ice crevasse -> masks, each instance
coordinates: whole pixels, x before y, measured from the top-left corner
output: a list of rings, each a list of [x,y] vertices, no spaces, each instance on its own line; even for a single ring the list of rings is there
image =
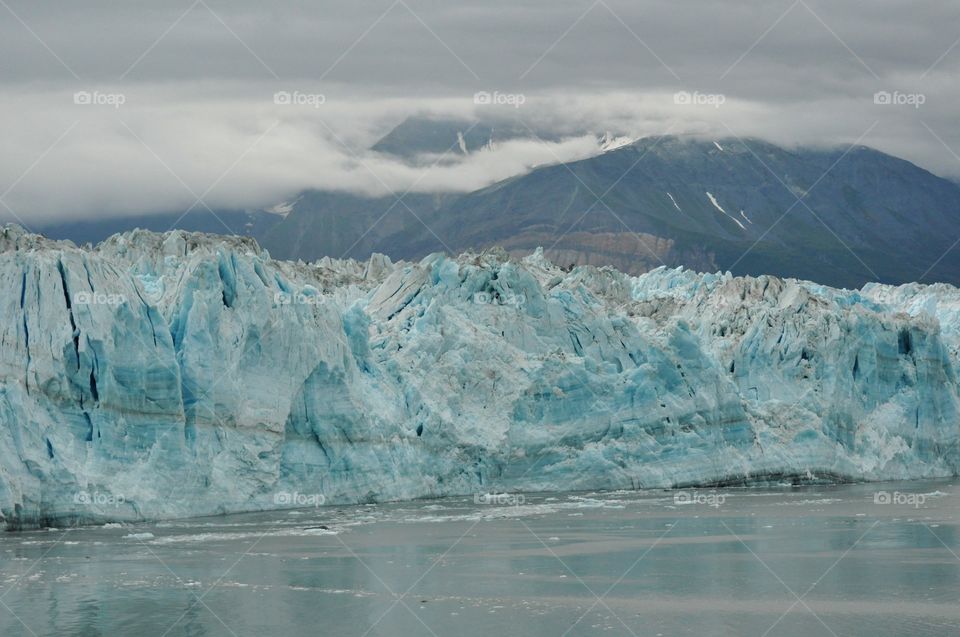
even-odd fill
[[[744,277],[661,268],[635,278],[607,268],[558,269],[537,252],[518,262],[497,251],[396,263],[376,254],[367,262],[326,259],[310,264],[276,261],[249,239],[185,233],[132,231],[84,249],[6,226],[0,237],[0,459],[0,517],[8,528],[95,521],[163,518],[279,508],[295,504],[281,494],[320,494],[324,503],[356,503],[483,492],[666,487],[787,481],[884,480],[956,475],[960,463],[957,364],[960,341],[960,292],[950,285],[867,286],[856,292],[770,276]]]

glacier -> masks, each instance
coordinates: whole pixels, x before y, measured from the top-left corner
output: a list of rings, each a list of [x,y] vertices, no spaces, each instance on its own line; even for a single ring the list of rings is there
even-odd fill
[[[274,260],[251,239],[187,233],[131,231],[90,247],[52,241],[9,224],[0,231],[0,319],[0,519],[6,529],[206,515],[316,504],[359,503],[477,493],[905,479],[954,476],[960,466],[957,362],[960,351],[960,291],[949,285],[866,286],[857,292],[771,276],[745,277],[662,268],[634,277],[606,267],[558,268],[538,251],[519,261],[498,250],[396,263],[379,254],[364,262],[325,258],[311,264]]]

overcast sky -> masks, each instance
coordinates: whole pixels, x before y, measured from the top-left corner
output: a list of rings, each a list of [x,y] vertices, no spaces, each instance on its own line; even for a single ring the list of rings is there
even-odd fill
[[[209,206],[258,207],[274,204],[305,187],[342,188],[366,192],[473,189],[540,163],[586,156],[597,150],[592,139],[581,137],[559,143],[517,142],[457,164],[415,169],[363,150],[405,116],[424,111],[462,115],[512,113],[537,129],[617,131],[637,136],[670,132],[763,137],[782,144],[842,145],[858,142],[907,158],[943,176],[960,177],[960,132],[955,119],[960,99],[960,4],[954,2],[783,0],[756,2],[561,0],[458,2],[403,0],[344,2],[213,0],[103,2],[0,0],[0,118],[3,128],[0,162],[0,201],[27,223],[70,217],[90,217],[183,209],[201,197]],[[474,105],[477,91],[487,91],[524,104]],[[686,91],[707,104],[676,104],[676,92]],[[274,103],[279,90],[305,102],[299,106]],[[877,91],[891,92],[902,104],[875,104]],[[86,92],[94,104],[75,103],[76,92]]]

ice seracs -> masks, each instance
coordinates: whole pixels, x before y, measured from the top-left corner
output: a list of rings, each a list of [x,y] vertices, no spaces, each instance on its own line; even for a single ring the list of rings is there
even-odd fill
[[[960,293],[950,286],[870,286],[855,292],[773,277],[743,278],[662,268],[634,278],[608,268],[557,269],[539,251],[517,262],[499,251],[428,257],[417,263],[326,259],[310,264],[274,261],[249,238],[136,231],[112,237],[95,248],[84,249],[8,227],[0,233],[0,280],[9,293],[0,299],[0,512],[7,527],[183,516],[298,506],[302,501],[337,504],[456,494],[821,480],[878,480],[956,475],[959,464],[957,362]]]

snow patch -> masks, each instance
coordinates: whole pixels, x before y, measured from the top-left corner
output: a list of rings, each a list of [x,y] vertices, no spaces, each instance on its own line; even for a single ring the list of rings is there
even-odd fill
[[[302,198],[302,196],[289,201],[279,203],[271,207],[263,209],[265,212],[285,217],[290,213],[295,206]]]
[[[714,196],[714,195],[709,192],[706,192],[706,195],[715,208],[723,214],[733,221],[740,227],[745,230],[745,226],[737,219],[726,212],[720,205]]]
[[[667,194],[674,206],[677,210],[682,212],[681,208],[679,206],[673,196],[670,192],[665,193]]]
[[[610,132],[606,132],[600,140],[601,151],[606,152],[627,146],[637,141],[637,138],[626,136],[613,136]]]

